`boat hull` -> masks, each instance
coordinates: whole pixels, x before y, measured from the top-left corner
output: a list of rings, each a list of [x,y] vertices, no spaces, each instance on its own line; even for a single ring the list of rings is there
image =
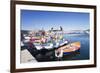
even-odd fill
[[[80,42],[74,42],[65,46],[68,48],[64,49],[63,48],[63,53],[64,55],[71,54],[74,52],[80,52],[80,48],[81,46]]]
[[[63,52],[63,55],[70,55],[74,53],[80,53],[80,49],[77,50],[72,52]]]

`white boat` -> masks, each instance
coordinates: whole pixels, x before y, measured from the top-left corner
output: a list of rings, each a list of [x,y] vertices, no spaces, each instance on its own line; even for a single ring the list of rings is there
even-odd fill
[[[48,49],[52,49],[53,48],[53,44],[52,43],[44,45],[42,45],[34,43],[34,44],[37,49],[37,50],[41,50],[43,48]]]
[[[34,43],[34,44],[37,49],[37,50],[41,50],[42,48],[49,49],[47,50],[52,49],[55,47],[58,47],[64,45],[64,44],[68,44],[68,41],[65,41],[61,43],[58,42],[54,45],[53,43],[49,43],[42,45],[41,45],[38,43]]]

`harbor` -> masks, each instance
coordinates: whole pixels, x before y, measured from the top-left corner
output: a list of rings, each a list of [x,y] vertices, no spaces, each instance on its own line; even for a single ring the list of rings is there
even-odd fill
[[[80,41],[73,41],[73,42],[66,37],[65,38],[64,34],[65,36],[63,28],[60,25],[59,29],[57,29],[51,28],[50,30],[46,31],[43,29],[36,31],[22,31],[21,34],[21,50],[22,54],[21,57],[26,60],[27,58],[27,60],[26,63],[27,61],[31,62],[34,61],[32,62],[36,61],[34,62],[40,62],[55,61],[59,61],[70,60],[75,57],[75,56],[80,55],[80,51],[81,45]],[[24,57],[24,58],[22,57],[25,56],[26,55],[27,55],[26,58]],[[24,54],[26,53],[27,51],[28,53],[29,54]],[[28,59],[27,56],[30,56],[31,58],[28,57]],[[24,62],[24,60],[23,61],[20,62]],[[23,53],[23,52],[24,50],[24,53]]]

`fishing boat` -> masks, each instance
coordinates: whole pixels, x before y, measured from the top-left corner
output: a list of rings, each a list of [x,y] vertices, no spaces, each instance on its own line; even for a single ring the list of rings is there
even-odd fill
[[[67,48],[63,49],[63,53],[66,54],[71,54],[69,53],[80,51],[81,44],[79,43],[81,42],[75,42],[71,43],[65,46],[63,46]]]
[[[58,48],[63,50],[63,53],[64,55],[74,53],[72,52],[77,52],[78,51],[79,53],[81,45],[80,42],[72,42],[74,43],[70,43],[67,45],[63,46],[60,48]]]
[[[43,44],[42,45],[38,43],[34,43],[34,44],[37,49],[37,50],[41,50],[42,48],[49,49],[47,50],[51,49],[56,48],[65,44],[68,44],[68,41],[63,41],[65,42],[59,42],[61,43],[57,42],[56,44],[51,43],[47,43]]]

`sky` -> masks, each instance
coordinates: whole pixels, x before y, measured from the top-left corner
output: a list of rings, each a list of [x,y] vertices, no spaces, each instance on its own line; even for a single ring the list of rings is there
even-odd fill
[[[60,26],[62,26],[62,27],[65,31],[70,30],[82,30],[89,29],[90,22],[89,15],[90,17],[89,13],[71,12],[60,12],[56,11],[58,12],[54,11],[43,11],[29,10],[21,10],[21,29],[24,30],[38,30],[42,29],[49,30],[53,27],[55,29],[59,29]]]

